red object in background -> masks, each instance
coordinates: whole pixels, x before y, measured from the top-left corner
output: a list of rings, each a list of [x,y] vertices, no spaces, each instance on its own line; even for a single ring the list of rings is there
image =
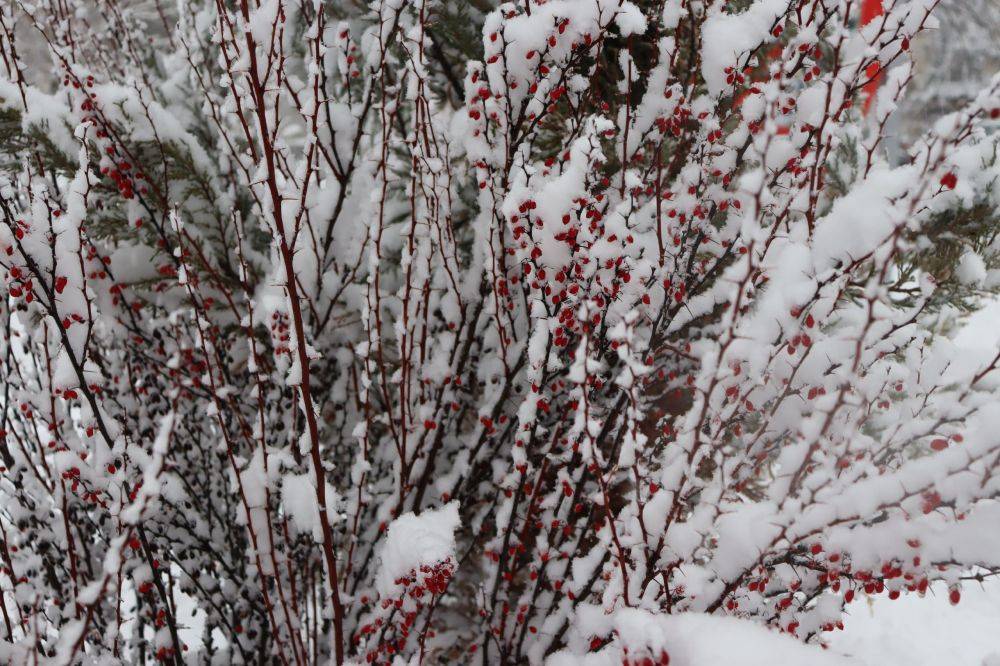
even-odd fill
[[[862,25],[866,25],[868,23],[874,18],[884,14],[884,9],[882,4],[882,0],[864,0],[862,7]]]
[[[879,63],[872,63],[866,70],[866,75],[870,80],[863,88],[863,112],[867,115],[883,78]],[[885,14],[883,0],[862,0],[861,11],[861,26],[866,25],[876,18]],[[781,45],[771,48],[766,57],[765,62],[775,57],[779,57],[781,53]],[[789,130],[788,126],[779,128],[778,134],[787,134]],[[743,92],[735,102],[738,107],[747,93]]]
[[[865,97],[863,110],[867,114],[883,77],[878,63],[873,63],[866,71],[866,75],[871,79],[864,87],[864,93]],[[871,22],[875,18],[884,14],[884,9],[882,0],[863,0],[861,11],[861,24],[866,25]]]

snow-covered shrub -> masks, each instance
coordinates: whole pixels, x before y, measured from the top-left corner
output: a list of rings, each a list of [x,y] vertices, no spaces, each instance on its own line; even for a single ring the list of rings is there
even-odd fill
[[[1000,568],[999,355],[963,350],[947,337],[959,318],[999,286],[996,181],[1000,77],[963,109],[931,124],[899,164],[885,158],[886,126],[912,75],[911,39],[934,24],[935,0],[895,0],[863,27],[856,0],[478,0],[208,0],[42,3],[19,0],[0,12],[0,194],[4,337],[0,501],[0,653],[5,663],[441,663],[718,663],[728,639],[754,664],[754,646],[801,664],[828,632],[841,628],[842,605],[859,595],[919,594],[941,580],[958,604],[963,581]],[[867,116],[859,102],[875,77],[883,81]]]

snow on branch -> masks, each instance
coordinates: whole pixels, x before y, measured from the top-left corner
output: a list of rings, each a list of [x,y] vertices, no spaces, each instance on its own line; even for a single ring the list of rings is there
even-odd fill
[[[854,663],[827,650],[852,599],[942,591],[957,605],[968,582],[1000,574],[1000,350],[959,345],[957,331],[1000,292],[1000,75],[923,125],[919,137],[903,145],[896,130],[909,86],[922,75],[921,34],[937,27],[937,0],[895,0],[878,12],[856,0],[380,0],[365,3],[262,0],[79,2],[5,4],[0,10],[0,599],[0,660],[5,663],[566,664]]]

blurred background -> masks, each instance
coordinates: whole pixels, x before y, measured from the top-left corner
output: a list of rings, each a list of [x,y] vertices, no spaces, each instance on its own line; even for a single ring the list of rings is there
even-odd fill
[[[906,142],[919,135],[931,120],[960,106],[971,99],[1000,69],[1000,0],[941,0],[935,14],[940,24],[938,29],[924,33],[914,45],[913,51],[917,66],[916,77],[909,94],[901,106],[901,138]]]

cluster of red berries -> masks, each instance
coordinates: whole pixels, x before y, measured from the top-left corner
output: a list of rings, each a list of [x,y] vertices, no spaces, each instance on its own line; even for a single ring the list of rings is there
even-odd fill
[[[275,355],[290,354],[290,326],[288,316],[283,312],[276,311],[272,315],[269,327]]]
[[[431,565],[422,565],[408,574],[398,578],[393,582],[404,589],[398,598],[389,598],[381,600],[381,609],[389,613],[387,618],[377,617],[372,622],[362,625],[353,640],[358,645],[365,637],[379,634],[377,641],[367,652],[365,657],[367,664],[391,663],[394,655],[404,651],[419,614],[445,592],[456,568],[454,561],[449,558]],[[424,635],[429,638],[434,636],[433,629],[427,628]],[[368,598],[362,598],[364,604]]]

